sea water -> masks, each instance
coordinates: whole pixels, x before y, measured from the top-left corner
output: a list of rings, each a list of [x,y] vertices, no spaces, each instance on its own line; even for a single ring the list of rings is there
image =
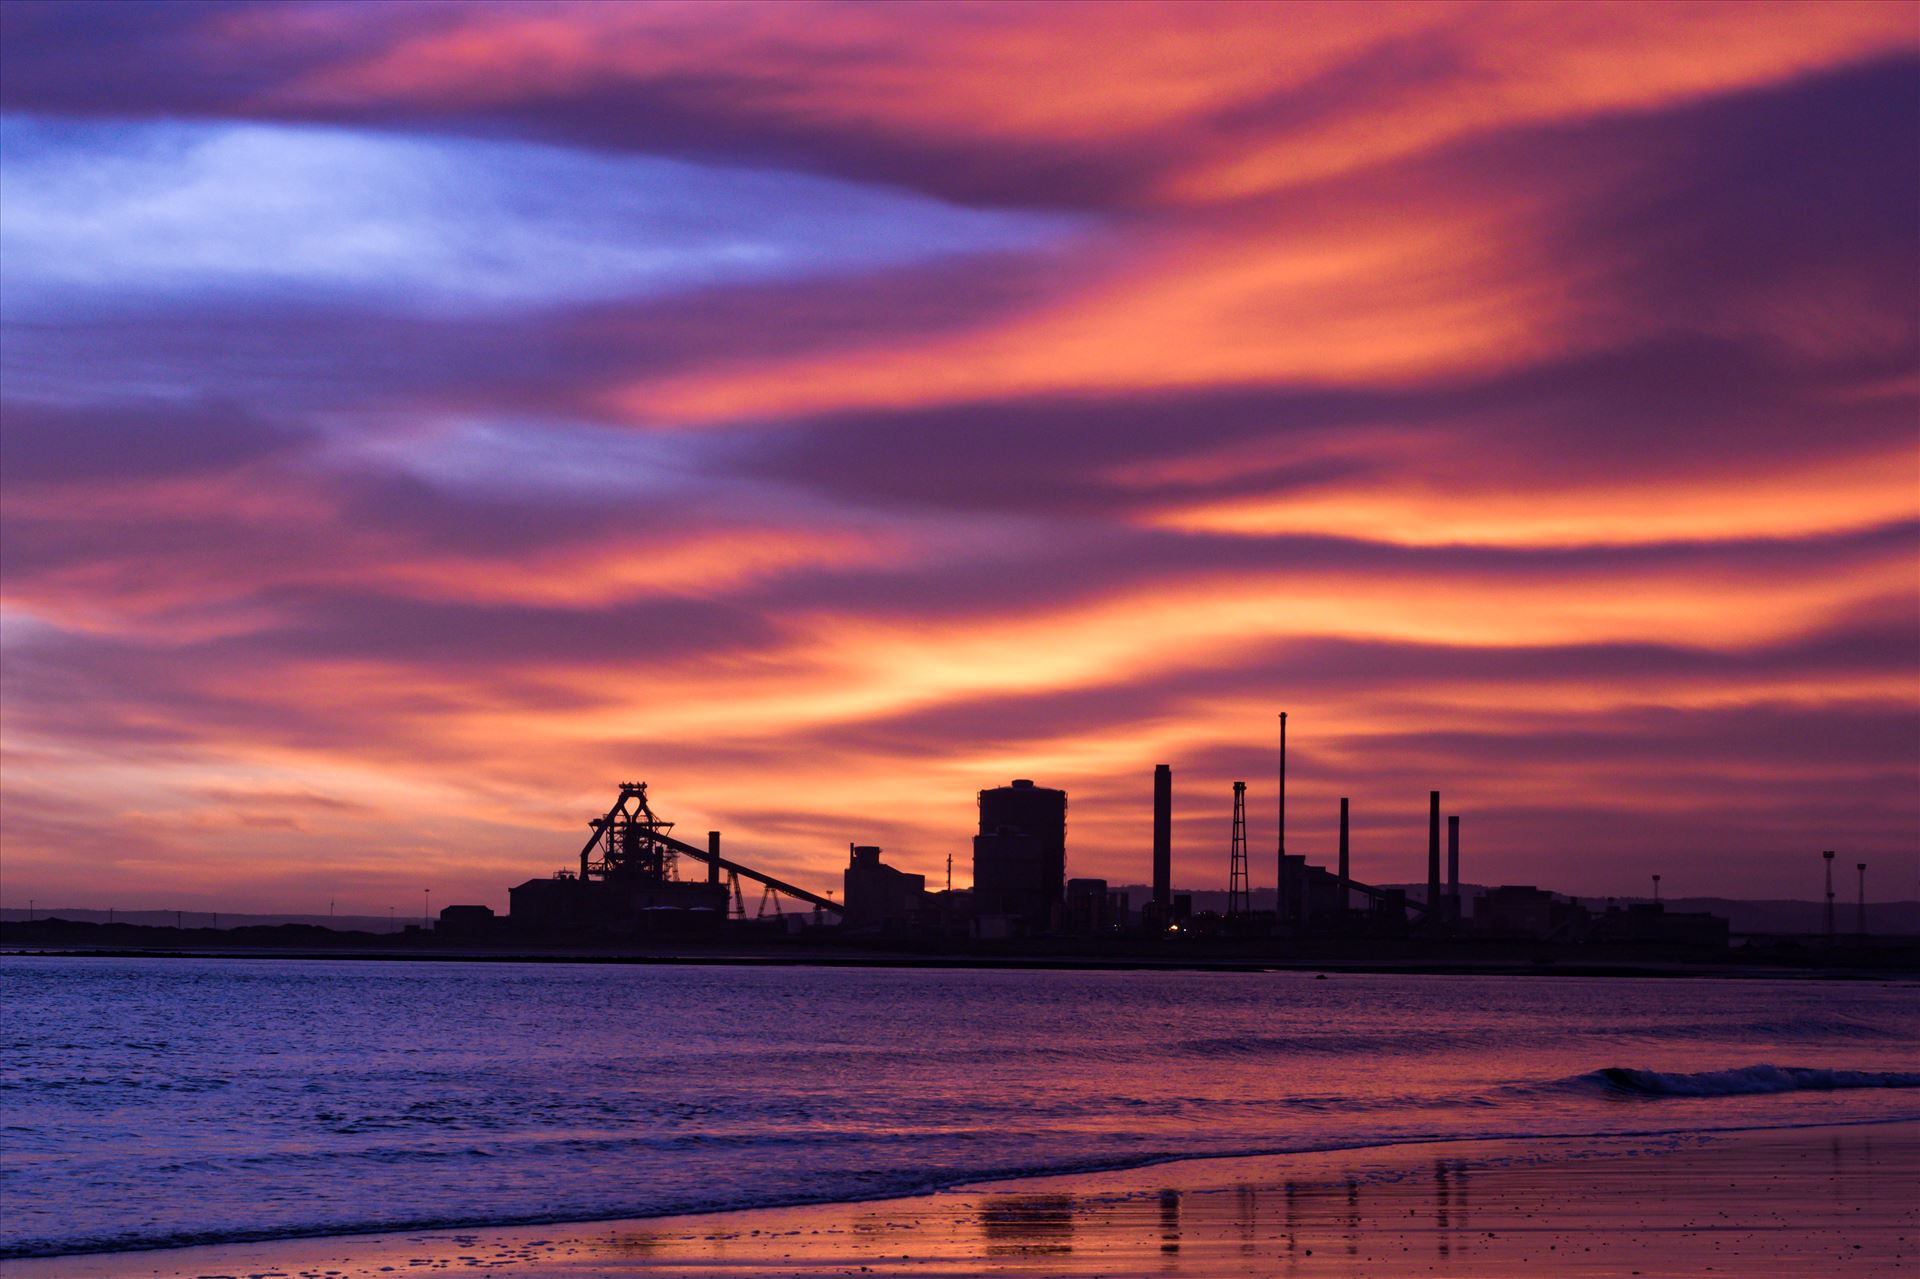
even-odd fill
[[[349,961],[136,959],[20,956],[0,959],[0,1257],[387,1229],[579,1220],[885,1196],[1010,1175],[1128,1166],[1176,1158],[1369,1146],[1439,1138],[1690,1132],[1731,1128],[1879,1122],[1920,1118],[1920,988],[1915,983],[1127,971],[1117,972]]]

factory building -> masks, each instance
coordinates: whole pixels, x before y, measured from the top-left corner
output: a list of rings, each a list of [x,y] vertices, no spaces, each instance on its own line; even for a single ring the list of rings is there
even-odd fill
[[[1279,871],[1283,878],[1283,890],[1279,897],[1286,905],[1289,915],[1280,923],[1298,929],[1330,926],[1341,921],[1345,916],[1349,894],[1345,881],[1325,867],[1308,863],[1306,855],[1284,854],[1279,858]]]
[[[590,836],[579,852],[578,871],[564,870],[547,879],[531,879],[509,889],[511,923],[515,929],[551,935],[619,936],[660,934],[716,936],[727,915],[728,890],[718,877],[718,833],[710,833],[706,856],[713,858],[702,880],[679,880],[676,865],[682,852],[699,857],[701,851],[672,837],[673,823],[657,818],[648,804],[645,783],[621,783],[619,797],[605,815],[589,822]]]
[[[1729,924],[1727,919],[1703,912],[1672,912],[1659,902],[1630,903],[1623,908],[1610,904],[1604,912],[1591,918],[1587,939],[1594,942],[1665,946],[1676,948],[1725,949],[1729,941]]]
[[[458,904],[445,907],[440,913],[435,931],[441,938],[480,940],[492,937],[501,923],[492,909],[484,905],[469,905]]]
[[[1574,914],[1584,914],[1579,908],[1560,901],[1550,892],[1531,885],[1503,885],[1489,889],[1476,900],[1472,921],[1475,931],[1487,935],[1517,938],[1545,938],[1575,923]]]
[[[1481,936],[1570,943],[1621,944],[1674,948],[1725,949],[1730,938],[1727,919],[1702,912],[1670,912],[1659,902],[1632,903],[1621,906],[1609,901],[1604,911],[1596,913],[1578,901],[1566,900],[1535,886],[1505,885],[1489,889],[1476,900],[1470,930]]]
[[[1016,779],[1009,786],[987,789],[978,793],[980,830],[973,842],[973,910],[985,928],[1014,934],[1054,931],[1063,923],[1065,866],[1066,792],[1037,786],[1028,779]]]
[[[715,932],[727,915],[727,895],[724,885],[709,882],[651,879],[636,875],[583,879],[567,871],[551,878],[532,879],[509,889],[510,916],[515,926],[545,931],[583,929],[592,932]]]
[[[1107,880],[1096,878],[1076,878],[1066,881],[1066,932],[1082,936],[1096,936],[1124,930],[1129,926],[1131,909],[1130,893],[1111,890]]]
[[[850,845],[850,861],[844,873],[844,926],[849,929],[883,930],[910,924],[926,910],[925,875],[907,873],[883,863],[879,846]]]

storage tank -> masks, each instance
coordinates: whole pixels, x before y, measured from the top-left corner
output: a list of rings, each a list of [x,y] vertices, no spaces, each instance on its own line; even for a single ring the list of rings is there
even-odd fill
[[[1018,918],[1028,931],[1052,928],[1061,912],[1065,878],[1066,792],[1037,786],[1030,779],[1016,779],[1008,786],[979,791],[980,834],[974,842],[975,911],[982,915],[1008,915]]]

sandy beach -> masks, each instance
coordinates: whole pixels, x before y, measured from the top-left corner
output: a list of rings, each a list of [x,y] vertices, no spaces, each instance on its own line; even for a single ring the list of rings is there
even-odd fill
[[[409,1273],[481,1271],[514,1279],[580,1279],[585,1276],[791,1276],[1148,1275],[1461,1276],[1893,1275],[1920,1263],[1920,1122],[1638,1138],[1449,1142],[1258,1158],[1190,1160],[1125,1171],[991,1183],[909,1198],[587,1224],[394,1233],[19,1261],[6,1266],[10,1279],[372,1279]]]

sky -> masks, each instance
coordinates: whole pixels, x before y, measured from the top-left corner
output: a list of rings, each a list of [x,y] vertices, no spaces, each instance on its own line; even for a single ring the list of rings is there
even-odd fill
[[[1915,896],[1920,850],[1920,4],[1436,4],[43,3],[9,0],[0,25],[0,902],[187,909],[380,911],[421,901],[505,904],[508,885],[565,866],[621,781],[648,781],[657,812],[749,864],[818,889],[837,888],[848,842],[880,843],[890,864],[967,885],[976,791],[1022,776],[1069,791],[1068,874],[1147,879],[1152,765],[1174,767],[1176,883],[1225,887],[1233,780],[1247,780],[1254,884],[1273,883],[1276,713],[1288,711],[1288,851],[1329,856],[1340,796],[1352,797],[1354,875],[1381,883],[1423,878],[1428,790],[1462,818],[1462,879],[1619,894],[1817,896],[1823,848],[1870,864],[1870,897]]]

